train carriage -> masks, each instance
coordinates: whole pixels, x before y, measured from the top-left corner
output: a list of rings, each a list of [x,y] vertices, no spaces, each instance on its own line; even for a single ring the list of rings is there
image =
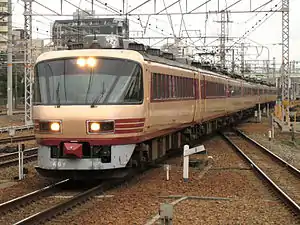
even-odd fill
[[[218,120],[226,120],[242,110],[252,110],[256,103],[272,102],[276,100],[276,94],[268,94],[275,89],[264,85],[266,97],[255,100],[253,96],[259,97],[252,92],[257,84],[248,83],[244,84],[239,80],[181,63],[142,51],[123,49],[79,49],[44,53],[38,57],[35,67],[34,100],[33,114],[36,138],[39,145],[37,171],[45,176],[76,178],[110,178],[119,176],[129,169],[155,160],[163,156],[168,149],[182,146],[184,132],[192,128],[197,128],[198,136],[211,131],[211,124]]]

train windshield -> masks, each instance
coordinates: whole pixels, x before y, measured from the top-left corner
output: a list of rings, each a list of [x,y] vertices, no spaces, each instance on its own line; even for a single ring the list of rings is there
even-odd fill
[[[141,104],[143,101],[143,95],[142,72],[141,66],[137,63],[129,60],[112,58],[104,58],[82,57],[84,58],[64,59],[44,61],[37,64],[35,68],[34,101],[34,105],[87,105],[120,104]]]

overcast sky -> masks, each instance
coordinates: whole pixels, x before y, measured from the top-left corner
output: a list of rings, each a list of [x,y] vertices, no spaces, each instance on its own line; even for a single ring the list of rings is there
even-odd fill
[[[232,37],[242,37],[246,31],[253,31],[252,26],[257,29],[247,35],[246,43],[253,45],[263,45],[267,48],[248,48],[245,53],[249,54],[246,59],[268,59],[268,52],[267,47],[270,51],[270,58],[275,57],[278,64],[281,60],[281,46],[282,36],[281,31],[282,27],[281,18],[281,13],[274,13],[269,19],[270,11],[266,17],[266,13],[229,13],[228,16],[231,22],[227,30]],[[205,35],[205,26],[207,36],[218,36],[220,32],[220,23],[215,22],[220,20],[220,14],[211,13],[207,15],[203,14],[197,15],[185,15],[182,30],[191,30],[186,32],[182,32],[182,35],[192,37],[194,36]],[[300,60],[300,31],[299,27],[300,17],[299,11],[300,5],[300,0],[290,0],[290,60]],[[33,12],[46,15],[45,17],[37,16],[33,16],[33,24],[34,38],[41,38],[49,40],[50,24],[57,19],[67,19],[72,17],[60,16],[49,16],[54,13],[42,7],[36,3],[33,3]],[[143,35],[147,37],[156,36],[156,37],[173,36],[173,30],[171,27],[168,16],[164,15],[160,16],[155,15],[150,17],[146,31]],[[281,0],[241,0],[228,10],[233,11],[245,11],[251,9],[255,9],[264,3],[271,2],[260,9],[267,11],[273,9],[281,9]],[[166,10],[169,13],[178,13],[192,10],[208,0],[182,0]],[[106,3],[113,8],[119,11],[123,8],[123,0],[94,0],[94,9],[97,15],[104,14],[112,14],[108,8],[99,3]],[[13,0],[13,24],[14,28],[23,28],[24,24],[23,13],[23,0]],[[218,1],[219,3],[219,8],[223,9],[239,0],[212,0],[193,12],[199,12],[214,11],[218,9]],[[142,35],[148,16],[141,16],[142,27],[137,16],[129,16],[131,35],[134,37]],[[46,6],[59,13],[61,12],[60,4],[60,0],[38,0],[37,2],[42,3]],[[153,0],[131,13],[154,13],[154,0]],[[175,35],[179,36],[181,17],[180,15],[175,15],[171,17]],[[68,1],[84,9],[91,9],[91,0],[70,0]],[[125,11],[128,12],[146,0],[126,0],[126,4]],[[175,0],[157,0],[156,7],[156,12],[160,11],[165,7],[177,1]],[[205,39],[201,39],[193,44],[197,46],[203,46],[204,42],[207,44],[218,45],[219,41],[215,38]],[[63,14],[70,15],[77,9],[65,1],[63,4]],[[237,39],[232,39],[225,44],[231,47]],[[198,39],[186,39],[188,43],[196,41]],[[154,44],[160,40],[151,40],[150,45]],[[240,46],[241,40],[235,45]],[[268,18],[265,22],[261,23],[260,20],[263,21]],[[162,41],[159,45],[166,43]],[[149,40],[145,43],[149,44]]]

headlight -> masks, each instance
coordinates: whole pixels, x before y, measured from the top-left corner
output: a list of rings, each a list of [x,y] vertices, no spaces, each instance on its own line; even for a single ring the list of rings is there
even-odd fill
[[[84,67],[86,63],[86,60],[83,58],[78,58],[77,61],[77,65],[80,67]]]
[[[90,125],[90,130],[94,132],[100,131],[100,123],[96,122],[92,122]]]
[[[62,126],[61,121],[35,121],[35,131],[42,133],[60,133],[62,130]]]
[[[87,132],[88,134],[92,134],[107,133],[114,132],[114,121],[87,121]]]
[[[56,122],[52,122],[51,124],[50,122],[50,127],[51,131],[57,131],[55,132],[60,131],[60,123]]]
[[[97,62],[95,58],[91,57],[90,56],[87,60],[87,65],[92,68],[94,68],[95,67]]]

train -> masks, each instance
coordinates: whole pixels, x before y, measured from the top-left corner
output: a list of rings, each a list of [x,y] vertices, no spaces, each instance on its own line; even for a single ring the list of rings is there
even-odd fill
[[[156,49],[148,48],[138,43],[130,43],[127,48],[101,48],[101,44],[94,48],[73,49],[43,53],[37,58],[34,69],[33,98],[33,112],[34,130],[38,146],[38,160],[36,169],[43,177],[79,179],[110,179],[124,176],[131,170],[156,161],[164,156],[173,149],[182,147],[184,143],[200,138],[203,134],[208,134],[240,119],[245,115],[253,113],[258,104],[262,107],[268,104],[274,104],[277,97],[277,90],[274,86],[223,74],[216,71],[204,69],[196,62],[189,64],[176,61],[173,55]]]

